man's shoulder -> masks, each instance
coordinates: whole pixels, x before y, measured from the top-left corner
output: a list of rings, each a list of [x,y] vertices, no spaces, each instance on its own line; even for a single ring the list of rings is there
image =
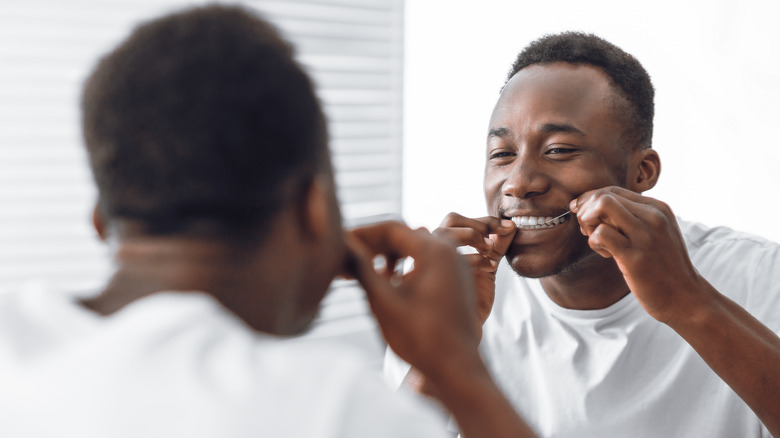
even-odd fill
[[[356,361],[354,350],[338,343],[309,342],[257,332],[251,328],[209,294],[200,292],[162,292],[130,304],[116,315],[85,343],[95,360],[110,362],[116,373],[120,370],[130,375],[146,372],[155,375],[177,369],[186,370],[193,386],[212,387],[218,393],[240,397],[253,396],[251,391],[222,391],[233,386],[251,388],[283,388],[286,383],[297,381],[299,385],[306,380],[310,383],[319,379],[348,379]],[[137,363],[131,365],[122,361],[131,358]]]
[[[90,317],[85,309],[80,309],[75,305],[79,295],[70,292],[59,290],[44,282],[29,282],[18,286],[0,291],[0,351],[4,358],[3,365],[8,366],[16,359],[30,360],[39,354],[48,352],[60,345],[80,335],[90,324]]]
[[[241,386],[271,385],[290,376],[290,380],[306,378],[309,374],[311,381],[324,376],[332,378],[344,373],[348,374],[357,354],[346,346],[313,342],[299,342],[254,331],[210,295],[202,292],[160,292],[132,302],[114,314],[102,317],[78,304],[78,296],[36,284],[0,294],[0,348],[6,365],[15,361],[31,367],[43,378],[47,373],[52,378],[69,373],[89,375],[91,380],[117,381],[124,376],[129,381],[161,380],[165,385],[178,383],[201,387],[227,385],[239,382]]]
[[[741,305],[774,330],[780,329],[780,317],[777,316],[780,309],[780,244],[774,242],[759,236],[734,230],[727,227],[709,227],[700,223],[678,220],[686,244],[690,258],[699,273],[719,291]]]
[[[719,245],[726,245],[743,244],[748,246],[774,248],[778,247],[777,243],[763,237],[753,234],[736,230],[726,226],[710,226],[694,221],[688,221],[678,217],[677,221],[684,238],[689,251],[695,251],[701,248],[710,248]]]
[[[768,272],[774,270],[774,266],[780,261],[780,244],[756,235],[739,231],[723,226],[711,227],[700,223],[682,220],[678,218],[678,224],[683,235],[690,258],[696,267],[703,273],[730,272],[737,274],[761,273],[761,266],[768,266]]]
[[[76,331],[70,339],[48,344],[39,357],[26,357],[15,370],[0,377],[0,386],[12,390],[10,394],[23,394],[27,404],[18,401],[18,397],[0,396],[0,407],[22,419],[48,412],[53,424],[61,423],[77,430],[97,421],[89,412],[101,411],[107,413],[99,427],[132,423],[130,416],[148,420],[158,418],[160,429],[172,432],[187,430],[198,436],[213,436],[220,433],[214,427],[237,427],[287,436],[344,436],[340,431],[344,427],[356,428],[350,412],[365,409],[367,418],[374,408],[397,421],[408,410],[370,369],[357,351],[339,342],[298,340],[265,335],[253,331],[206,294],[161,293],[133,303],[109,318],[97,318],[92,329]],[[30,298],[14,294],[0,297],[7,310]],[[89,318],[93,316],[70,303],[75,314]],[[124,436],[136,436],[143,431],[130,428]],[[26,315],[33,321],[46,314]],[[20,431],[28,427],[19,422]]]

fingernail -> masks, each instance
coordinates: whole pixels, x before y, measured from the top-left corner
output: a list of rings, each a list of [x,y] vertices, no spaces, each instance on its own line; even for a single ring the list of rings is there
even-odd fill
[[[569,208],[572,212],[577,213],[578,203],[579,198],[576,198],[569,202]]]
[[[503,228],[512,228],[515,226],[514,222],[510,220],[502,219],[500,223],[500,226]]]

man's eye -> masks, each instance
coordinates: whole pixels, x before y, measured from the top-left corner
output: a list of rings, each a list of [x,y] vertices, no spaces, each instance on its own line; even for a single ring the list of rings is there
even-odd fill
[[[514,153],[505,151],[497,151],[499,152],[494,152],[489,155],[490,160],[491,159],[495,159],[509,157],[514,156]]]
[[[568,147],[552,147],[547,150],[547,154],[567,154],[576,152],[576,149]]]

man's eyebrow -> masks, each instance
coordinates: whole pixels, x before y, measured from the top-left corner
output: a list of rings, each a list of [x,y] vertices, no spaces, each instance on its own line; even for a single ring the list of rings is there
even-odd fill
[[[490,129],[488,134],[488,138],[497,137],[501,138],[505,137],[509,134],[509,130],[504,127],[500,127],[502,128],[492,128]]]
[[[563,124],[547,123],[541,126],[541,131],[545,133],[554,133],[558,132],[565,133],[572,133],[580,135],[585,137],[585,133],[573,126],[568,124]]]

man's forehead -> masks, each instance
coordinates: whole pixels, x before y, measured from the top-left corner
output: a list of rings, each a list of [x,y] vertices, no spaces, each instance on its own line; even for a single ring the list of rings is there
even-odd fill
[[[554,99],[567,99],[587,97],[592,98],[602,97],[612,92],[609,76],[600,68],[592,65],[579,63],[556,62],[547,64],[535,64],[522,69],[509,80],[502,91],[499,100],[538,95]]]
[[[583,120],[602,112],[610,111],[610,98],[613,94],[608,76],[600,68],[584,64],[575,64],[559,62],[548,64],[536,64],[522,69],[508,81],[501,94],[491,115],[490,130],[504,128],[505,122],[518,122],[517,118],[521,117],[529,123],[532,118],[541,123],[543,118],[550,118],[546,123],[565,124],[575,120]]]

